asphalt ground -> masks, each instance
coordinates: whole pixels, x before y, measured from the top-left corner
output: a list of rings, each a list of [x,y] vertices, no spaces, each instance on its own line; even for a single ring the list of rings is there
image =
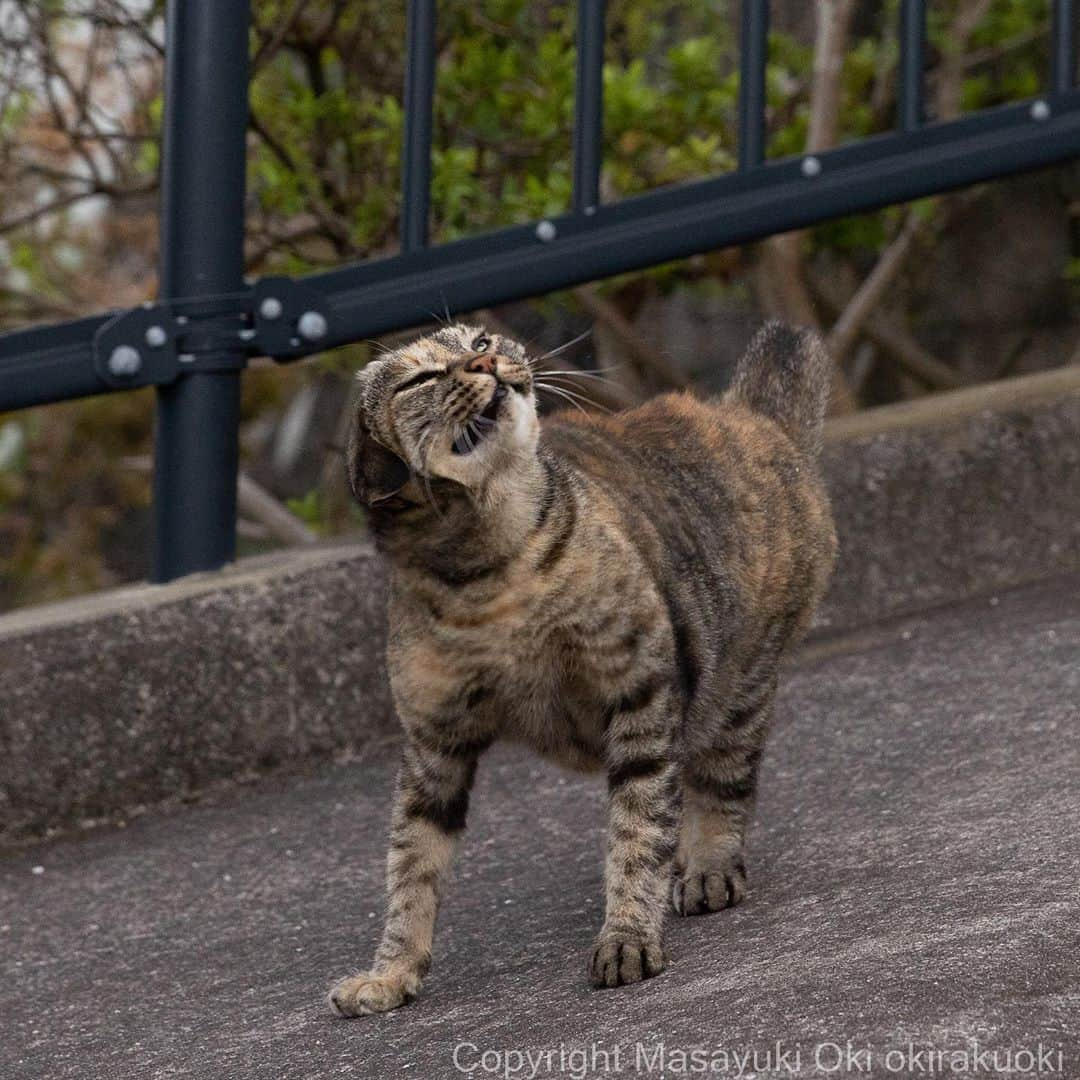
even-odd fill
[[[787,675],[763,774],[746,903],[733,911],[668,923],[669,970],[641,986],[598,992],[586,986],[586,959],[602,917],[603,781],[563,773],[513,748],[495,748],[483,762],[464,848],[441,916],[432,972],[417,1002],[390,1014],[347,1021],[332,1017],[323,996],[334,979],[366,965],[381,919],[384,849],[394,765],[391,749],[309,779],[273,782],[197,806],[5,855],[0,863],[0,1079],[196,1078],[458,1077],[1044,1075],[1080,1078],[1080,579],[1062,579],[872,627],[856,636],[807,646]]]

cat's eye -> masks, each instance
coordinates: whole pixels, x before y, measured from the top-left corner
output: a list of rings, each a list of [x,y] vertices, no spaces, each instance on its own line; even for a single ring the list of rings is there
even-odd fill
[[[472,350],[477,353],[484,353],[489,349],[491,342],[489,338],[483,335],[481,335],[474,340],[472,344]]]
[[[439,370],[433,369],[428,369],[413,376],[395,388],[394,393],[395,395],[436,378],[443,373]]]

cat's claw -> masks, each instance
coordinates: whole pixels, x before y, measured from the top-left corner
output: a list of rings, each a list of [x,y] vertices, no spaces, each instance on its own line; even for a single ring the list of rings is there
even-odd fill
[[[704,914],[732,907],[741,902],[745,895],[747,878],[745,864],[738,858],[725,866],[703,868],[694,866],[677,873],[673,883],[672,894],[673,907],[678,914],[685,916]]]
[[[666,960],[659,938],[646,937],[631,931],[611,931],[601,933],[595,945],[590,964],[590,982],[597,988],[614,987],[638,982],[658,974],[665,968]]]

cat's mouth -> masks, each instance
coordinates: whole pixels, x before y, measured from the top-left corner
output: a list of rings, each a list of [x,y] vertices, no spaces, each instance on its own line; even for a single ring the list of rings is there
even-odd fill
[[[471,418],[452,444],[452,452],[457,455],[469,455],[495,430],[501,405],[508,393],[507,385],[498,382],[488,404],[482,412]]]

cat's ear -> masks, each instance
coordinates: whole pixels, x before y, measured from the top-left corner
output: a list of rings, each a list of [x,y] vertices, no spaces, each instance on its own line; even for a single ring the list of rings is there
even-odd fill
[[[396,496],[408,482],[411,474],[408,465],[397,455],[374,439],[366,422],[362,406],[357,405],[354,412],[346,452],[346,471],[353,495],[363,506],[372,507]]]

